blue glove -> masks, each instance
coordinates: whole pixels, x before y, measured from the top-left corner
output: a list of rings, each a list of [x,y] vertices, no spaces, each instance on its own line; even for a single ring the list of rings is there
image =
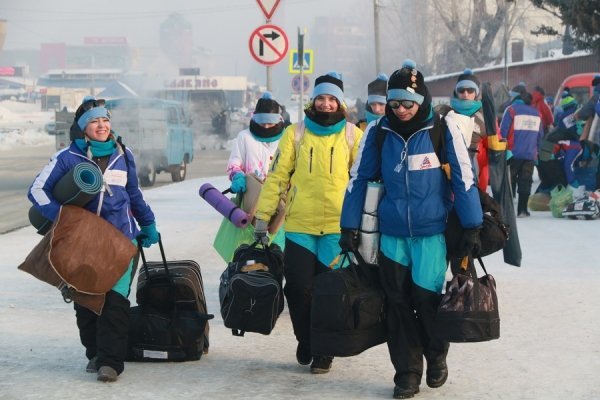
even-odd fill
[[[158,243],[159,239],[159,233],[156,228],[156,224],[154,221],[152,224],[145,226],[141,226],[141,232],[137,238],[141,243],[144,248],[148,248],[152,245]]]
[[[238,172],[233,176],[231,186],[231,191],[234,193],[244,193],[246,190],[246,179],[245,174],[241,172]]]

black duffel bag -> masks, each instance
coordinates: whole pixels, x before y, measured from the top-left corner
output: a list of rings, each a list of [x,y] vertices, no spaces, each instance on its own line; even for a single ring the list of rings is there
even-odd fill
[[[472,258],[469,257],[467,270],[457,274],[447,283],[446,290],[438,307],[435,322],[435,331],[437,336],[446,341],[453,342],[478,342],[498,339],[500,335],[500,323],[495,280],[492,275],[488,274],[480,257],[477,258],[486,275],[478,278]]]
[[[347,267],[323,272],[315,277],[312,297],[311,314],[311,351],[312,355],[333,356],[354,356],[372,347],[387,342],[385,303],[385,296],[379,282],[378,267],[366,264],[360,255],[356,253],[357,263],[353,262]]]
[[[478,256],[483,257],[491,254],[503,249],[508,239],[508,226],[503,222],[501,210],[499,203],[485,192],[480,189],[478,189],[483,215],[483,221],[480,232],[481,247]],[[448,257],[453,258],[461,258],[465,255],[463,251],[460,247],[460,240],[463,234],[464,230],[454,207],[448,217],[445,237]]]

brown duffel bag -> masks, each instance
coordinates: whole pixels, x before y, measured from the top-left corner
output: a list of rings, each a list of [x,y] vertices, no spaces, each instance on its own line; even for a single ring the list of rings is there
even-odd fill
[[[34,248],[18,268],[59,289],[66,300],[70,299],[100,315],[106,295],[126,271],[137,250],[132,241],[104,219],[78,206],[63,205],[55,222],[50,230]]]

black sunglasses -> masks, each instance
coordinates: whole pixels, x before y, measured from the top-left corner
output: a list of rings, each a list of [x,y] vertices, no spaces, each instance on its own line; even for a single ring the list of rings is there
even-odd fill
[[[393,109],[397,109],[401,106],[405,109],[409,110],[413,108],[416,103],[414,101],[408,100],[389,100],[387,104]]]
[[[458,93],[464,93],[466,92],[470,94],[475,93],[475,89],[474,88],[466,87],[462,87],[457,90]]]
[[[80,106],[84,111],[84,112],[96,107],[104,107],[106,102],[105,103],[105,99],[95,99],[93,100],[89,100],[85,102]]]

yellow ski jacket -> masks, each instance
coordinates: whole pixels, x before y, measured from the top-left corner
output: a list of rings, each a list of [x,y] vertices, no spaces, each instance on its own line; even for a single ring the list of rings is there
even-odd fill
[[[340,233],[340,218],[345,191],[349,180],[349,171],[356,157],[363,133],[358,127],[348,123],[338,132],[328,135],[316,135],[301,123],[288,126],[282,136],[268,175],[261,191],[257,207],[256,218],[268,221],[275,213],[280,198],[286,198],[286,211],[285,226],[286,232],[292,232],[318,235]],[[353,131],[345,133],[348,127]]]

